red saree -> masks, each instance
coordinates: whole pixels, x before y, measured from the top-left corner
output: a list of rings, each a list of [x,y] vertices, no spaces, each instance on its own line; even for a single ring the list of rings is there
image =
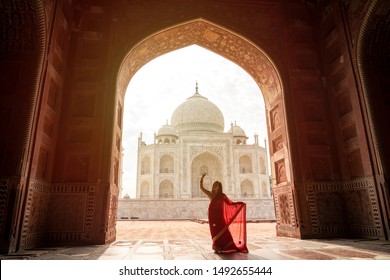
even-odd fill
[[[232,202],[224,193],[220,193],[210,201],[208,214],[210,230],[213,242],[212,247],[218,253],[229,253],[236,252],[249,253],[246,244],[246,204],[242,202]]]

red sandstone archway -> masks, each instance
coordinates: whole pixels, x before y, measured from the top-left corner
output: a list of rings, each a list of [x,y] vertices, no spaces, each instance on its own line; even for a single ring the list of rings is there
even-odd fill
[[[131,49],[123,60],[117,75],[117,89],[115,99],[117,113],[116,117],[121,120],[126,88],[133,75],[145,64],[157,57],[178,49],[195,44],[214,52],[237,64],[251,75],[263,93],[265,102],[272,176],[274,188],[273,187],[277,224],[278,235],[300,236],[296,224],[296,208],[294,204],[294,194],[292,186],[293,178],[293,170],[291,165],[287,124],[283,91],[283,85],[277,68],[269,56],[258,46],[241,36],[227,29],[203,19],[197,19],[192,21],[183,23],[161,31],[146,38]],[[120,143],[120,134],[114,132],[114,143]],[[111,163],[119,161],[113,150]],[[115,164],[112,164],[112,176],[115,177]]]
[[[390,233],[389,229],[390,225],[390,191],[389,187],[390,169],[390,147],[388,144],[390,140],[389,130],[390,126],[388,111],[390,107],[387,96],[389,80],[388,75],[390,67],[387,62],[389,59],[389,53],[388,46],[390,42],[389,36],[382,36],[386,33],[385,28],[389,26],[385,19],[382,15],[390,12],[390,7],[382,4],[385,1],[372,1],[368,6],[367,12],[362,21],[362,25],[359,32],[356,49],[358,73],[361,80],[361,98],[365,106],[363,115],[366,123],[366,132],[369,136],[369,146],[371,157],[374,159],[371,166],[372,170],[379,199],[379,208],[383,216],[384,232],[386,239],[389,239]]]

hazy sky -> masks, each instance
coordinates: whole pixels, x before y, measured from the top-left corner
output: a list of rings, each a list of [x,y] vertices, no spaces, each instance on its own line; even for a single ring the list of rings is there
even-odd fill
[[[264,146],[263,140],[267,138],[265,117],[264,100],[261,92],[257,85],[248,73],[234,63],[216,54],[198,46],[193,45],[167,54],[154,59],[139,70],[130,81],[126,92],[124,112],[124,119],[123,146],[124,150],[122,182],[123,190],[122,195],[127,194],[135,198],[137,149],[138,138],[141,130],[143,134],[143,141],[147,144],[152,144],[155,133],[167,122],[171,125],[171,117],[175,109],[189,97],[195,93],[196,82],[198,82],[198,92],[219,107],[224,116],[226,133],[230,128],[230,124],[234,122],[244,130],[249,138],[248,143],[254,143],[254,134],[258,134],[260,145]]]

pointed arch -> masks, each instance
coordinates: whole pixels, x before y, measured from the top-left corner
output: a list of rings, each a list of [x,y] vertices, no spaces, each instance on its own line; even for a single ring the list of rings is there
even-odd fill
[[[251,180],[247,179],[243,180],[240,185],[241,193],[241,197],[254,197],[255,191],[254,193],[254,189],[253,182]]]
[[[202,18],[198,18],[188,22],[184,22],[150,35],[132,47],[124,58],[118,70],[115,99],[116,107],[123,103],[125,93],[129,82],[135,73],[144,65],[153,59],[172,51],[195,44],[211,51],[235,63],[246,71],[254,80],[263,94],[266,112],[268,134],[270,146],[275,147],[272,151],[270,157],[273,182],[275,207],[287,207],[291,217],[296,217],[297,211],[294,202],[296,193],[293,184],[294,173],[291,160],[285,103],[282,80],[278,70],[275,64],[264,50],[253,42],[229,29],[216,24]],[[283,227],[279,227],[278,230],[287,232],[286,235],[299,236],[299,229],[295,219],[283,221]],[[287,198],[288,205],[279,203],[278,197]],[[196,176],[190,184],[195,184]],[[117,135],[113,134],[114,142]],[[282,169],[284,174],[279,174]],[[284,180],[276,180],[282,178]]]
[[[159,198],[173,198],[174,196],[174,189],[172,181],[171,181],[167,179],[161,182],[159,186]]]
[[[201,153],[194,158],[191,163],[191,198],[203,197],[207,197],[200,190],[199,186],[199,182],[203,172],[206,172],[208,176],[205,177],[204,182],[204,186],[210,190],[214,181],[218,181],[222,182],[223,187],[224,183],[222,175],[223,173],[223,165],[220,159],[213,153],[207,151],[202,153]]]
[[[252,160],[250,156],[248,155],[244,155],[239,158],[239,172],[242,173],[252,173]]]
[[[172,156],[170,155],[164,154],[160,159],[160,168],[159,172],[162,173],[174,173],[174,160]]]

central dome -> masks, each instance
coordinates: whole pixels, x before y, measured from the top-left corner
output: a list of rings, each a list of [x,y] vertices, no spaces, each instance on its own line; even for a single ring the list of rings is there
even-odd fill
[[[183,103],[177,107],[172,116],[171,121],[171,125],[175,128],[178,133],[187,132],[213,132],[222,133],[224,130],[224,118],[222,113],[218,107],[207,99],[198,93],[198,88],[196,85],[196,91],[194,95],[190,97]]]

